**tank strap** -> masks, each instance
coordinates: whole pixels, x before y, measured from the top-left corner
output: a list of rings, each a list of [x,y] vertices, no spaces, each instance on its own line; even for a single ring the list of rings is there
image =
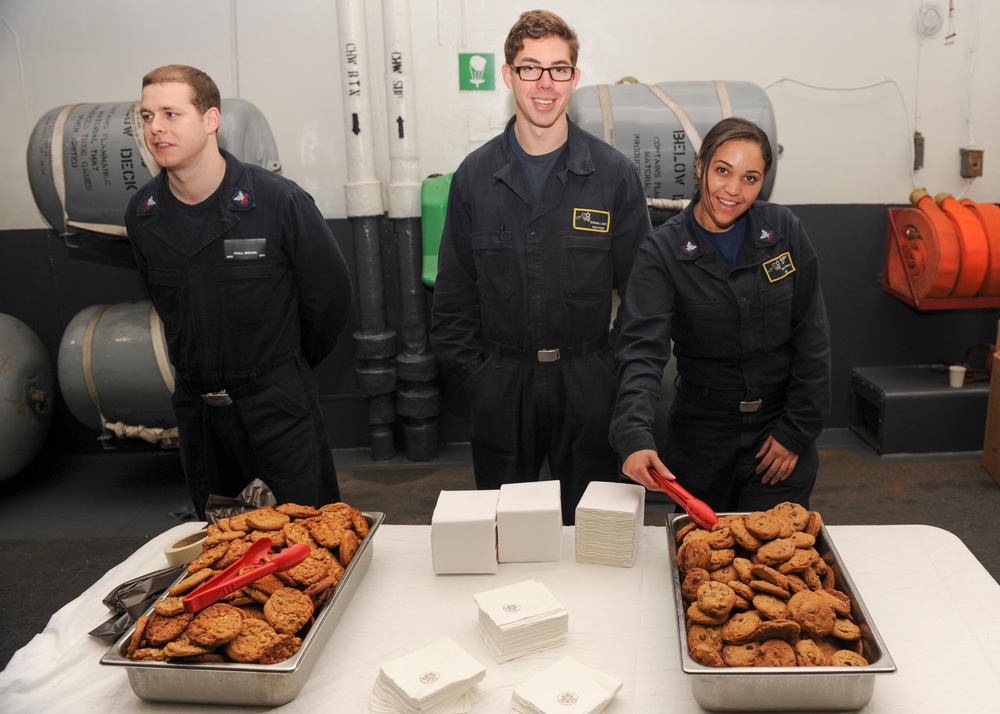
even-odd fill
[[[174,376],[167,355],[165,341],[162,328],[162,323],[152,303],[149,310],[149,318],[151,342],[156,363],[165,386],[171,395],[174,391],[175,385]]]
[[[87,391],[97,411],[103,429],[105,418],[101,409],[99,396],[92,368],[92,349],[94,333],[101,316],[111,306],[106,304],[99,307],[90,318],[84,333],[82,344],[82,366],[84,381]]]
[[[690,118],[682,108],[657,85],[647,84],[643,84],[672,111],[680,124],[683,128],[696,154],[700,149],[702,139]]]
[[[54,227],[64,232],[68,216],[66,208],[66,192],[63,153],[63,137],[65,126],[72,111],[79,104],[71,104],[62,108],[53,125],[51,140],[51,168],[54,187],[59,200],[63,218],[63,226]]]
[[[615,146],[615,128],[614,119],[608,85],[601,83],[598,87],[598,95],[601,112],[603,129],[603,137],[606,142],[612,146]]]
[[[729,118],[733,116],[733,107],[725,81],[715,80],[714,83],[719,100],[720,107],[722,111],[722,118]]]

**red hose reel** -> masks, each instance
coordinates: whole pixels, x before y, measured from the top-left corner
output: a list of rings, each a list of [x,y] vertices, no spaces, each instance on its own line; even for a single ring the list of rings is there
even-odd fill
[[[964,199],[960,202],[947,193],[938,194],[933,200],[924,189],[916,189],[910,196],[911,208],[891,209],[887,239],[883,288],[911,305],[925,309],[953,309],[967,307],[1000,307],[1000,207]]]

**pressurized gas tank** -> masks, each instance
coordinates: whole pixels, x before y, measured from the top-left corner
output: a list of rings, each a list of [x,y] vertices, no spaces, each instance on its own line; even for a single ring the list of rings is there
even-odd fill
[[[91,306],[79,312],[65,329],[58,353],[58,374],[61,392],[70,411],[80,423],[100,431],[106,423],[120,422],[154,428],[169,428],[177,424],[171,404],[175,373],[168,359],[162,324],[150,300],[127,303]]]
[[[54,394],[53,374],[49,357],[37,335],[24,323],[10,315],[0,314],[0,481],[19,473],[35,457],[45,441],[51,425]]]
[[[129,198],[159,170],[144,145],[138,101],[133,103],[77,104],[54,108],[41,117],[29,138],[27,164],[30,186],[36,203],[43,217],[58,233],[66,235],[84,231],[123,235],[123,215]],[[243,161],[277,171],[281,169],[275,142],[266,118],[253,104],[241,99],[222,99],[222,122],[218,133],[219,145]]]
[[[684,81],[680,82],[662,82],[652,85],[635,82],[581,87],[574,91],[569,112],[575,122],[594,135],[604,138],[632,160],[639,172],[648,199],[692,199],[695,187],[695,160],[703,136],[723,117],[738,116],[754,122],[768,135],[775,158],[770,172],[765,179],[760,198],[767,200],[775,179],[778,146],[774,113],[769,98],[762,89],[751,83],[739,81]]]

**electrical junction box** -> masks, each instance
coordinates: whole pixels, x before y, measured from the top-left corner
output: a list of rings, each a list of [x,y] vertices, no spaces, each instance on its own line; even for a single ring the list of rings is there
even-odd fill
[[[980,177],[983,173],[983,150],[960,149],[961,163],[960,173],[962,177],[969,178]]]

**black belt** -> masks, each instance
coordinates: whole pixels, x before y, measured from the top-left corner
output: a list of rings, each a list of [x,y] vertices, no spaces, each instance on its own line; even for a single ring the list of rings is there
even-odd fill
[[[783,400],[786,390],[786,385],[770,385],[761,389],[749,390],[742,392],[731,390],[720,390],[686,384],[682,382],[678,389],[687,394],[697,394],[703,402],[711,408],[722,411],[737,411],[741,413],[755,413],[761,410],[765,404],[770,404],[779,399]]]
[[[297,359],[292,358],[262,375],[251,377],[247,382],[231,389],[224,389],[208,392],[201,395],[202,400],[207,404],[214,407],[228,406],[238,399],[258,393],[264,389],[277,383],[294,373],[298,371]]]
[[[606,345],[608,339],[606,335],[599,338],[583,344],[566,347],[554,347],[539,349],[524,349],[511,347],[489,340],[484,340],[484,351],[502,356],[526,361],[547,363],[576,357],[580,357],[597,352]]]

